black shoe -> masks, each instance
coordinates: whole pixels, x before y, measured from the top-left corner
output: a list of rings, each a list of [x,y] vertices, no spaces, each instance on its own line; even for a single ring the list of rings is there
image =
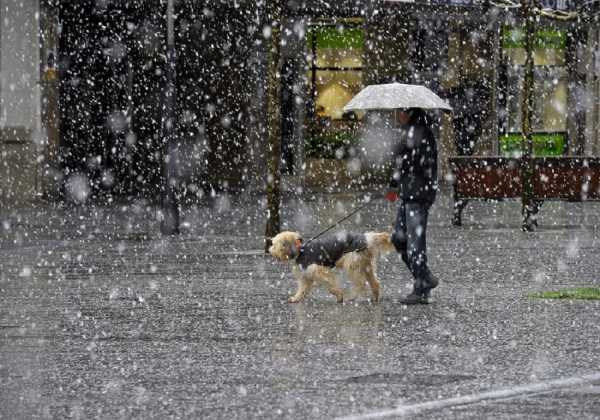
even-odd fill
[[[428,293],[426,294],[420,294],[412,293],[407,296],[401,299],[400,298],[400,303],[407,305],[425,304],[429,304],[429,300]]]
[[[438,278],[432,275],[431,275],[429,279],[427,291],[428,291],[437,287],[439,283],[439,282]]]
[[[440,282],[437,277],[433,276],[431,276],[431,283],[429,285],[429,290],[434,289],[435,289]]]

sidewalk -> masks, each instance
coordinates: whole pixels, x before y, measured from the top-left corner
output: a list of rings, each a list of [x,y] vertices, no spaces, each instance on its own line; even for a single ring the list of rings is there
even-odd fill
[[[290,305],[285,300],[294,287],[289,269],[262,254],[265,203],[249,196],[240,201],[220,196],[204,206],[186,208],[181,236],[161,238],[153,208],[143,203],[95,208],[54,208],[48,205],[0,215],[0,418],[243,418],[329,418],[364,415],[373,418],[597,418],[600,414],[600,357],[598,350],[600,302],[532,300],[526,296],[530,292],[580,286],[600,286],[600,207],[596,204],[546,203],[539,214],[540,228],[536,233],[522,233],[519,203],[473,203],[464,212],[464,227],[452,228],[449,197],[442,196],[432,211],[428,233],[430,268],[442,280],[430,306],[405,307],[397,301],[410,290],[411,278],[395,254],[380,262],[379,274],[383,285],[383,302],[373,306],[365,300],[339,306],[327,293],[318,290],[303,304]],[[284,229],[300,230],[309,237],[347,214],[363,194],[310,195],[301,200],[286,199],[283,208]],[[343,225],[353,230],[390,230],[395,207],[381,199]]]

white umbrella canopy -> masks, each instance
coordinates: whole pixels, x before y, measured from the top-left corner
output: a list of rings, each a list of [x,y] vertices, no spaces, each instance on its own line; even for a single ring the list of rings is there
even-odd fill
[[[412,108],[433,109],[438,109],[446,111],[452,111],[452,107],[444,100],[425,86],[394,83],[389,84],[369,85],[363,89],[344,106],[344,111],[388,110]]]

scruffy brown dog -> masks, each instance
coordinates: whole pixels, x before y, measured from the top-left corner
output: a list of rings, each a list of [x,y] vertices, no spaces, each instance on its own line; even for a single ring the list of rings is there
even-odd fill
[[[292,271],[298,282],[298,288],[295,294],[287,300],[291,303],[300,302],[309,292],[315,284],[321,284],[326,286],[329,292],[335,296],[338,302],[343,302],[344,296],[338,277],[333,269],[343,270],[352,282],[353,286],[349,299],[353,299],[365,289],[365,281],[370,285],[373,301],[378,302],[380,295],[380,283],[376,275],[377,261],[380,256],[395,250],[388,233],[369,232],[364,234],[357,234],[342,232],[327,238],[310,241],[304,245],[301,235],[297,232],[285,231],[272,238],[272,245],[269,249],[269,253],[278,260],[292,262]]]

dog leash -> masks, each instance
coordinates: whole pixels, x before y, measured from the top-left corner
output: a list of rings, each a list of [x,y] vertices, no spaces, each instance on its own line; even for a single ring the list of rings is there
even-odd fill
[[[366,207],[370,204],[371,204],[371,200],[369,196],[369,199],[363,205],[358,207],[341,219],[334,224],[330,226],[313,237],[303,244],[303,246],[305,246],[329,231],[340,224],[344,221],[351,217],[358,212]]]

